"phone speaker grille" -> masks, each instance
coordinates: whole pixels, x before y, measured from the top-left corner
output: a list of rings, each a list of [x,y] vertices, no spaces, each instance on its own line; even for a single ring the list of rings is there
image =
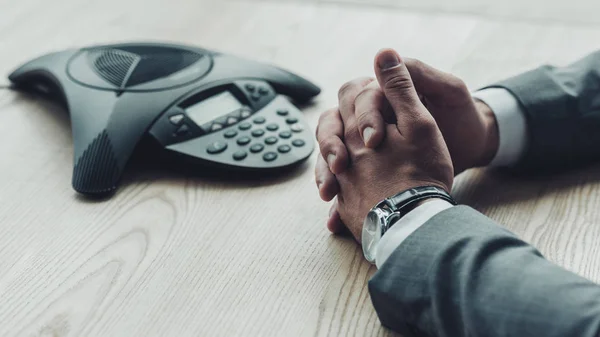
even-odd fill
[[[203,55],[192,51],[175,48],[147,46],[125,46],[116,48],[99,48],[88,51],[88,60],[95,72],[106,81],[118,87],[123,89],[153,81],[169,76],[179,71],[184,69],[198,61]]]
[[[138,55],[117,49],[108,49],[104,50],[96,50],[89,53],[88,57],[92,65],[95,72],[105,80],[118,87],[123,87],[132,68],[139,62],[140,58]]]

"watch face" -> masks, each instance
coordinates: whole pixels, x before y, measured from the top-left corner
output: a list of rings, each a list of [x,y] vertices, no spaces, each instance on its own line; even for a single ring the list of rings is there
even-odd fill
[[[373,208],[368,214],[364,221],[362,233],[362,243],[363,253],[365,257],[369,262],[374,263],[376,257],[377,247],[382,235],[382,227],[385,223],[385,219],[387,215],[385,211],[378,208]]]

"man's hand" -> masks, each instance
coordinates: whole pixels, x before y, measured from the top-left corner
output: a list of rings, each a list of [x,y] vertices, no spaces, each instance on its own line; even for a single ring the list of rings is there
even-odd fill
[[[421,100],[434,117],[443,135],[453,160],[455,175],[469,168],[487,165],[493,158],[498,148],[499,141],[496,121],[493,113],[487,105],[472,98],[464,82],[453,75],[440,71],[414,59],[405,59],[405,64],[413,80],[414,85]],[[394,122],[395,115],[390,113],[389,104],[380,88],[366,86],[373,81],[367,78],[347,82],[340,90],[339,98],[340,102],[339,108],[330,110],[322,114],[317,131],[317,138],[323,158],[327,158],[327,164],[323,159],[319,159],[316,169],[316,178],[321,198],[326,201],[332,200],[340,190],[335,174],[343,172],[347,166],[347,151],[342,140],[344,131],[341,115],[354,110],[354,102],[359,95],[364,96],[363,100],[370,101],[370,108],[364,110],[357,117],[360,132],[365,145],[371,148],[376,148],[385,136],[385,123]],[[338,216],[335,211],[337,207],[334,203],[330,212],[331,216],[328,222],[328,228],[335,233],[343,229]]]
[[[422,101],[434,117],[445,139],[452,157],[456,174],[473,167],[485,166],[493,159],[498,147],[498,135],[496,121],[492,111],[484,103],[474,100],[464,82],[455,76],[438,70],[420,61],[406,58],[405,63],[412,77],[416,89]],[[359,128],[364,141],[368,147],[375,148],[384,136],[383,123],[394,116],[389,114],[383,92],[365,87],[374,79],[363,78],[344,83],[339,94],[339,110],[335,109],[325,112],[320,118],[317,135],[321,152],[327,160],[332,173],[339,173],[345,169],[343,141],[336,142],[332,139],[343,137],[343,126],[338,115],[341,111],[354,109],[354,101],[358,95],[368,95],[373,108],[359,116]],[[337,153],[343,154],[337,159]]]
[[[340,115],[343,127],[342,144],[346,152],[336,152],[332,171],[336,171],[335,160],[345,161],[350,164],[345,171],[336,174],[339,191],[337,210],[340,218],[359,242],[364,218],[370,209],[379,201],[400,191],[419,186],[434,185],[450,192],[453,179],[453,168],[449,153],[441,133],[433,117],[420,100],[407,67],[395,51],[389,49],[378,52],[375,61],[375,70],[378,82],[363,82],[363,88],[354,100],[347,100],[345,94],[348,87],[340,92]],[[379,142],[376,148],[366,147],[363,140],[365,127],[363,116],[367,113],[382,115],[385,108],[395,124],[387,124],[383,119],[369,126],[379,129]],[[383,95],[389,103],[389,109],[384,105],[373,105],[373,95]],[[320,158],[319,165],[323,165],[324,160]]]

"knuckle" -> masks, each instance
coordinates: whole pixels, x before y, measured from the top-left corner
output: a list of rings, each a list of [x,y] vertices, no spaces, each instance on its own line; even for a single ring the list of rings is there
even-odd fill
[[[318,138],[321,133],[320,130],[326,131],[324,130],[327,130],[322,128],[327,125],[337,111],[337,108],[332,108],[322,113],[319,117],[319,118],[315,133]]]
[[[375,126],[373,124],[377,122],[377,116],[382,114],[377,110],[375,109],[370,109],[362,111],[358,114],[357,119],[358,125],[363,126],[367,125],[371,126]]]
[[[348,127],[344,129],[344,138],[346,141],[354,139],[357,136],[359,136],[357,124],[355,122],[348,125]]]
[[[335,137],[331,136],[333,137],[329,137],[323,138],[318,140],[319,148],[320,148],[322,153],[329,152],[333,149],[336,145]]]
[[[412,81],[410,77],[405,75],[398,75],[390,78],[386,81],[385,85],[384,85],[386,89],[391,90],[405,90],[410,88],[413,86]]]
[[[416,138],[421,139],[429,139],[433,137],[437,134],[438,130],[438,126],[433,118],[425,117],[420,117],[414,121],[412,131]]]
[[[340,87],[340,88],[338,92],[338,99],[340,100],[352,92],[357,85],[355,81],[350,81],[345,83]]]
[[[323,112],[319,117],[319,124],[321,124],[331,117],[333,114],[337,112],[337,108],[332,108]]]
[[[455,76],[451,75],[449,82],[449,85],[452,90],[456,93],[461,93],[468,92],[468,88],[465,82],[461,79]]]
[[[365,87],[358,93],[355,99],[356,102],[365,100],[366,101],[372,100],[377,97],[378,97],[378,92],[379,92],[376,88],[370,87]]]
[[[425,63],[418,59],[411,59],[412,64],[412,68],[413,67],[418,70],[422,72],[427,69]]]
[[[364,77],[362,78],[357,78],[353,80],[347,82],[342,85],[338,91],[338,99],[341,100],[345,97],[353,94],[356,95],[357,91],[368,85],[370,83],[374,81],[375,79],[371,77]]]

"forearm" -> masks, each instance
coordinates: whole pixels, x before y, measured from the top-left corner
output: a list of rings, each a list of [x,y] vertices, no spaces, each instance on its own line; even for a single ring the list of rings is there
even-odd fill
[[[549,171],[583,165],[600,159],[600,119],[600,52],[596,52],[566,67],[544,66],[490,86],[507,89],[518,99],[527,121],[527,146],[516,168],[524,170]]]
[[[600,288],[595,284],[557,266],[544,259],[534,248],[503,229],[482,215],[467,207],[454,207],[437,215],[405,240],[385,263],[369,284],[372,300],[383,324],[410,336],[415,328],[431,336],[591,336],[597,336],[600,330]]]

